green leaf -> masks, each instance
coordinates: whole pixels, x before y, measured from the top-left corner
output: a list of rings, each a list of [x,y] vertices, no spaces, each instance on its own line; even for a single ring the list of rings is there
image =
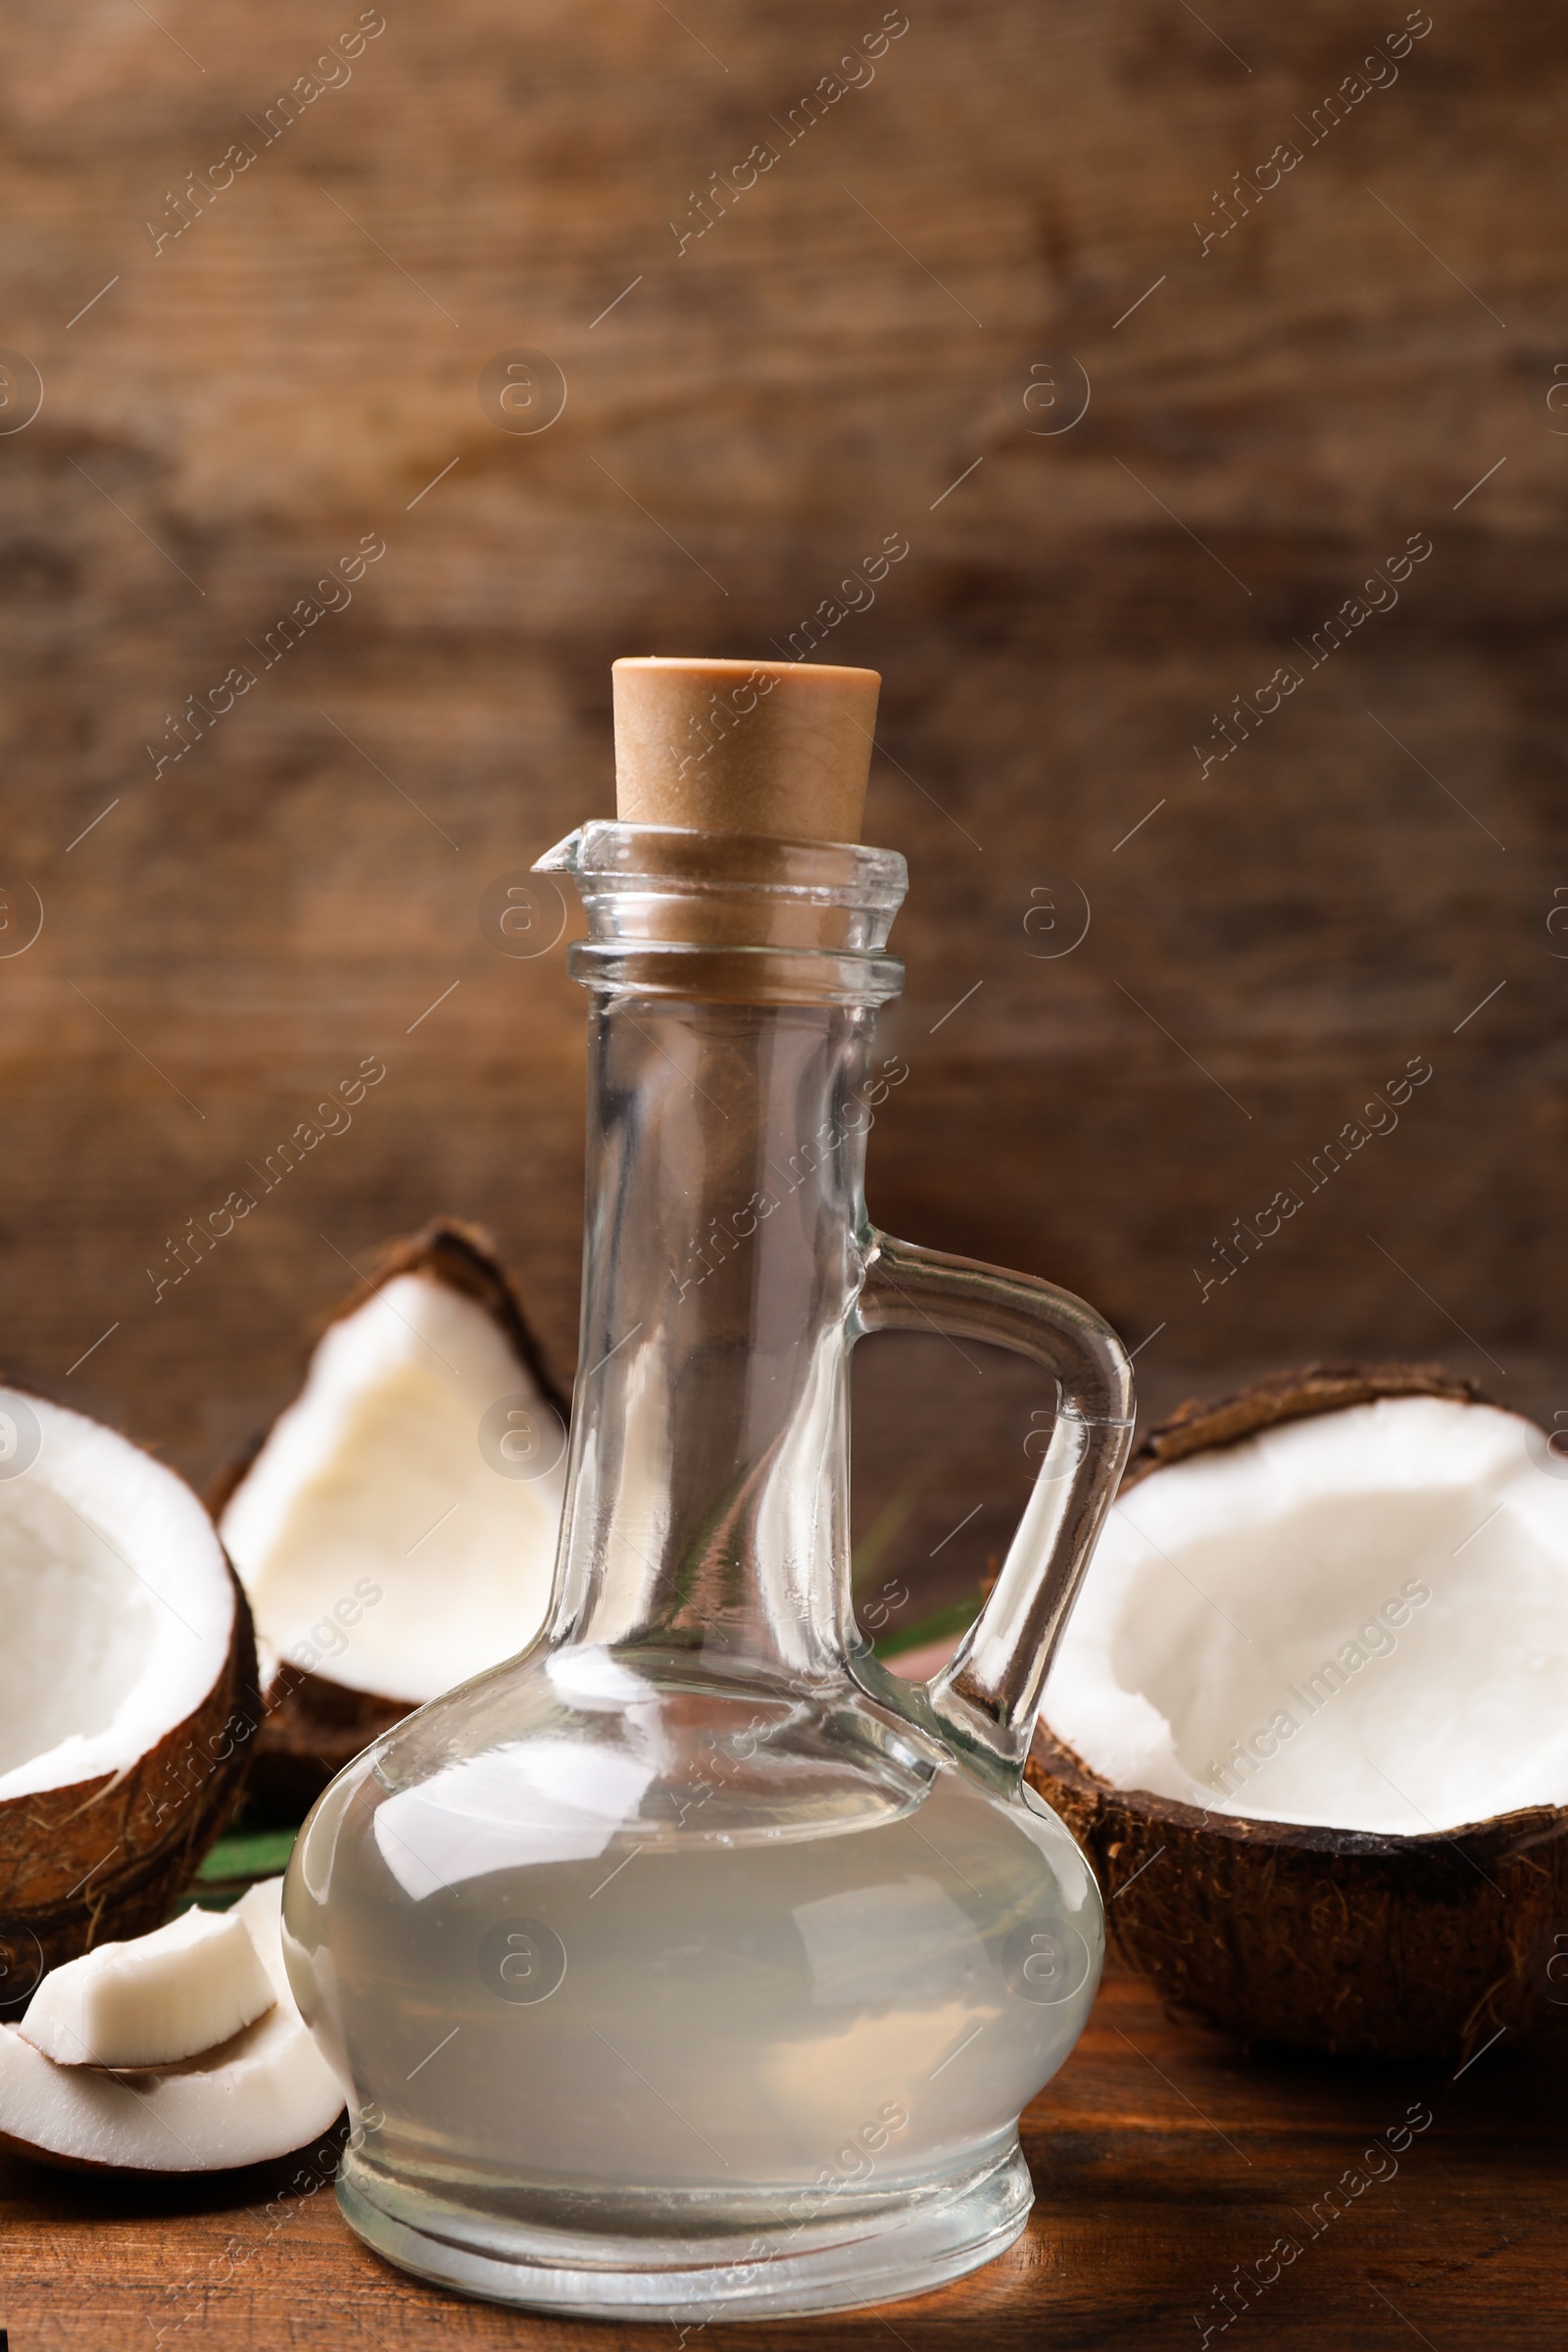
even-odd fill
[[[220,1838],[210,1851],[196,1873],[198,1886],[237,1881],[251,1882],[279,1875],[286,1869],[298,1832],[296,1828],[272,1829]]]

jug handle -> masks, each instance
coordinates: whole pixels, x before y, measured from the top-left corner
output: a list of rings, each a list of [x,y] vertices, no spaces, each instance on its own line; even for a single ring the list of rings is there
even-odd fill
[[[1134,1417],[1131,1364],[1115,1333],[1084,1300],[1042,1280],[898,1241],[874,1229],[865,1236],[865,1278],[857,1305],[856,1336],[882,1329],[926,1330],[1000,1347],[1035,1361],[1054,1377],[1058,1400],[1050,1445],[995,1586],[951,1661],[923,1689],[945,1742],[988,1776],[1015,1783],[1024,1766],[1053,1655],[1111,1501],[1129,1449]]]

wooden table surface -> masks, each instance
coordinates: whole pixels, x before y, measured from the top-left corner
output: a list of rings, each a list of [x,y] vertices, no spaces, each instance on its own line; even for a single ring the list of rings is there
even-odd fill
[[[1487,2343],[1501,2352],[1559,2352],[1568,2337],[1567,2147],[1561,2126],[1568,2058],[1490,2047],[1455,2078],[1450,2067],[1384,2067],[1244,2050],[1221,2035],[1166,2019],[1145,1985],[1113,1968],[1075,2057],[1025,2119],[1038,2200],[1026,2234],[996,2264],[932,2295],[851,2316],[686,2330],[686,2340],[758,2352],[885,2343],[924,2352],[958,2346],[1143,2347],[1224,2343],[1362,2352],[1422,2342],[1442,2352]],[[304,2347],[511,2346],[548,2352],[570,2346],[679,2344],[682,2330],[538,2319],[450,2297],[392,2271],[351,2237],[326,2185],[335,2150],[330,2143],[303,2159],[190,2182],[108,2183],[0,2163],[0,2213],[11,2352],[90,2346],[92,2352]]]

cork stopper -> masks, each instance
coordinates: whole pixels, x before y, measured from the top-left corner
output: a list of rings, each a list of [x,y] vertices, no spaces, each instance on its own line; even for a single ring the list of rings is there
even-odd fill
[[[880,678],[874,670],[789,662],[648,657],[619,660],[612,666],[618,818],[623,822],[848,844],[859,842]]]

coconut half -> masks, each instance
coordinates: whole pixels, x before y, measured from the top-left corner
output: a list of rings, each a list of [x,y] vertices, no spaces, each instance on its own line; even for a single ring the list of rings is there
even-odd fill
[[[1568,1921],[1568,1469],[1534,1423],[1482,1401],[1472,1385],[1431,1368],[1391,1366],[1283,1374],[1216,1406],[1187,1406],[1135,1455],[1051,1671],[1029,1776],[1092,1851],[1118,1949],[1180,2004],[1247,2034],[1316,2048],[1396,2056],[1453,2049],[1554,2020],[1567,1988],[1547,1975]]]
[[[247,1463],[226,1477],[213,1498],[222,1537],[251,1598],[270,1681],[256,1776],[262,1802],[296,1819],[359,1749],[412,1709],[527,1646],[548,1608],[564,1477],[566,1413],[514,1292],[482,1235],[445,1220],[388,1250],[372,1283],[340,1310],[314,1351],[304,1386]]]
[[[0,1388],[0,2014],[16,2014],[48,1969],[104,1939],[155,1928],[213,1841],[237,1801],[260,1710],[250,1614],[206,1511],[180,1478],[115,1432],[44,1399]]]
[[[40,2161],[73,2169],[179,2173],[227,2169],[291,2154],[330,2130],[344,2106],[344,2093],[295,2006],[281,1953],[281,1878],[254,1886],[226,1917],[238,1924],[248,1951],[237,1972],[249,1984],[259,1961],[270,2000],[264,2014],[216,2047],[160,2069],[130,2074],[58,2063],[35,2047],[16,2026],[0,2026],[0,2140]],[[141,1965],[144,1991],[166,1976],[167,1961]]]

